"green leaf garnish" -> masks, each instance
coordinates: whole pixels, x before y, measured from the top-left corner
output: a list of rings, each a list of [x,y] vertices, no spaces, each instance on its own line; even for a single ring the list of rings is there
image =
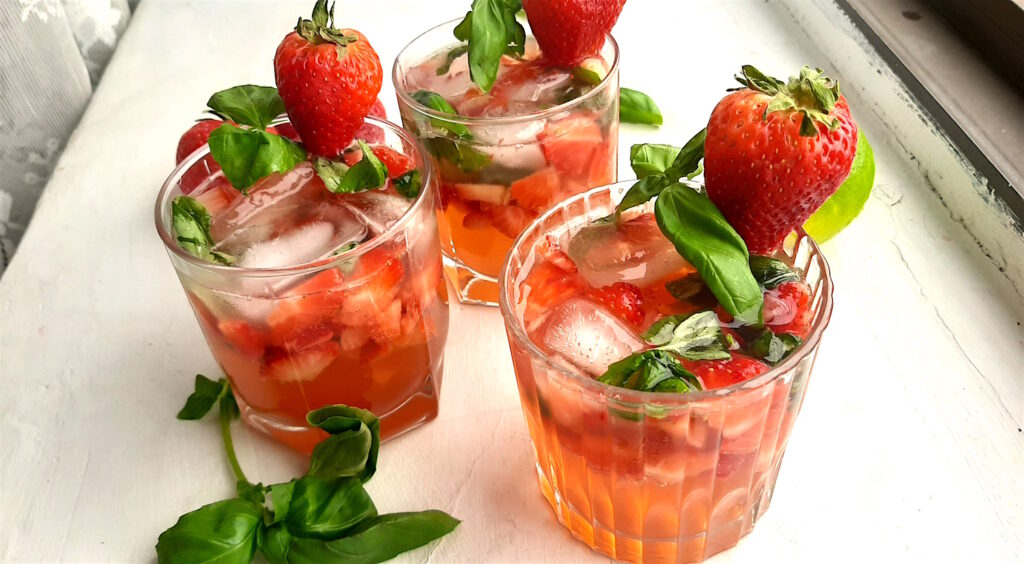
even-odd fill
[[[485,168],[491,163],[491,156],[474,148],[467,144],[443,137],[433,137],[422,140],[427,148],[436,158],[446,160],[454,164],[464,172],[476,172]]]
[[[641,391],[680,391],[685,392],[702,390],[702,386],[696,376],[685,369],[671,352],[656,349],[632,354],[625,358],[610,365],[605,373],[596,379],[607,385]]]
[[[717,315],[712,311],[704,311],[699,313],[670,316],[657,321],[643,335],[646,342],[660,350],[669,351],[689,360],[711,360],[732,358],[729,352],[730,342],[721,329]]]
[[[238,124],[260,129],[266,129],[274,119],[285,112],[285,108],[276,88],[263,86],[249,85],[241,85],[214,93],[207,103],[212,112],[226,120],[233,121]]]
[[[454,107],[442,96],[434,92],[423,90],[419,90],[410,95],[413,99],[422,105],[429,108],[442,113],[454,116],[459,116]],[[436,128],[446,130],[461,139],[470,139],[472,136],[466,125],[435,118],[430,118],[429,122]]]
[[[183,420],[195,420],[200,419],[206,415],[229,388],[227,380],[214,381],[198,373],[195,378],[194,391],[187,399],[185,404],[177,414],[177,418]]]
[[[178,196],[171,203],[172,227],[179,245],[187,252],[204,261],[227,265],[233,264],[235,260],[232,256],[222,252],[213,250],[215,245],[210,230],[210,215],[204,206],[195,199],[188,196]]]
[[[665,284],[666,290],[674,297],[678,300],[683,301],[691,300],[701,292],[706,287],[703,281],[700,277],[699,272],[682,278],[670,281]]]
[[[704,148],[706,129],[703,129],[692,137],[681,149],[666,145],[652,145],[642,144],[631,147],[631,165],[640,180],[629,189],[615,210],[619,213],[644,203],[658,195],[668,186],[678,181],[683,177],[689,177],[699,171]],[[674,153],[672,161],[667,158]]]
[[[360,523],[377,516],[377,509],[359,479],[353,478],[324,479],[316,476],[307,475],[293,482],[293,490],[290,497],[284,522],[290,534],[298,536],[330,540],[338,537],[351,530]]]
[[[334,405],[309,412],[306,419],[310,425],[317,427],[332,435],[314,447],[311,457],[309,474],[327,477],[358,477],[364,482],[369,480],[375,472],[380,443],[379,438],[379,420],[373,413],[366,410],[340,405]]]
[[[361,140],[356,140],[362,152],[361,160],[351,167],[342,162],[319,157],[314,162],[314,169],[325,185],[328,190],[334,193],[354,193],[382,187],[388,178],[388,170],[365,142]]]
[[[652,98],[645,93],[632,89],[620,87],[620,122],[627,123],[659,126],[663,124],[663,118],[660,110]]]
[[[450,71],[451,66],[456,59],[469,51],[468,45],[461,45],[452,49],[447,53],[445,62],[437,68],[436,75],[440,76],[446,74]]]
[[[797,281],[801,279],[800,275],[791,268],[785,262],[774,258],[756,255],[749,256],[749,264],[751,272],[760,287],[766,290],[774,289],[783,283]]]
[[[521,0],[474,0],[471,10],[454,30],[454,34],[457,39],[468,42],[469,63],[471,78],[483,92],[488,92],[495,81],[500,64],[501,55],[507,54],[522,56],[525,46],[525,30],[515,17],[522,7]]]
[[[212,503],[181,516],[175,524],[159,536],[156,548],[159,563],[190,564],[198,562],[237,563],[250,563],[257,545],[258,532],[263,522],[263,515],[259,505],[243,499],[233,498]]]
[[[379,516],[362,524],[352,534],[331,541],[303,538],[293,538],[288,551],[289,562],[343,562],[349,564],[377,563],[389,560],[402,553],[427,544],[453,531],[460,521],[441,511],[432,510],[413,513],[397,513]]]
[[[299,145],[287,138],[256,129],[245,129],[229,124],[225,124],[212,131],[208,139],[211,155],[223,170],[225,176],[235,188],[247,194],[247,189],[261,179],[275,172],[286,173],[306,158],[306,151]]]
[[[398,193],[404,197],[410,199],[415,199],[419,194],[423,185],[423,181],[422,176],[418,169],[413,169],[392,180],[392,183]]]
[[[785,358],[796,348],[802,343],[802,338],[788,333],[776,334],[769,329],[765,329],[749,346],[749,352],[754,356],[763,359],[772,364],[776,364]]]
[[[783,111],[795,111],[802,115],[800,130],[801,136],[815,137],[818,133],[817,124],[823,124],[832,131],[839,127],[839,119],[829,115],[840,97],[839,82],[823,75],[822,69],[813,69],[807,66],[802,67],[798,76],[791,77],[787,83],[763,73],[751,65],[743,65],[740,73],[735,79],[746,87],[772,97],[766,106],[763,116],[764,121],[772,112]]]
[[[642,179],[648,176],[657,175],[665,175],[668,169],[672,166],[682,149],[676,146],[661,144],[634,144],[630,150],[630,164],[638,179]]]
[[[746,324],[760,324],[763,301],[762,292],[750,270],[748,250],[743,240],[709,199],[703,194],[680,184],[673,184],[661,192],[655,204],[655,216],[662,233],[671,241],[680,255],[697,269],[705,283],[723,307],[738,320]]]

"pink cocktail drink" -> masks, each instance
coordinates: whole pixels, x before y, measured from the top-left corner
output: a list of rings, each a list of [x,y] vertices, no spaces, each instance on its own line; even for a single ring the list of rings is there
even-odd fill
[[[764,300],[763,325],[741,325],[723,310],[693,269],[659,230],[649,204],[626,212],[615,222],[607,218],[632,182],[596,189],[561,203],[528,227],[511,251],[502,274],[501,300],[525,418],[534,444],[540,487],[562,523],[588,545],[619,560],[654,562],[696,562],[735,545],[767,510],[792,426],[803,399],[819,341],[831,313],[831,283],[826,262],[811,239],[799,232],[773,256],[757,258]],[[683,370],[667,371],[653,391],[630,389],[631,379],[652,377],[653,368],[616,370],[626,359],[671,352]],[[696,336],[696,348],[672,350],[667,335],[679,336],[688,322]]]
[[[368,147],[388,167],[391,178],[379,189],[347,194],[329,192],[308,160],[283,173],[274,173],[256,182],[245,194],[231,186],[217,166],[211,174],[205,147],[184,161],[167,180],[156,205],[157,226],[215,359],[229,378],[246,422],[299,450],[308,451],[323,438],[321,431],[307,427],[306,412],[336,402],[368,409],[381,417],[381,437],[390,438],[436,417],[449,314],[436,226],[437,194],[431,163],[423,158],[414,139],[390,123],[368,118],[378,140]],[[230,258],[230,265],[201,260],[183,248],[173,223],[172,204],[184,190],[207,211],[214,252]],[[424,183],[417,196],[409,198],[397,193],[394,179],[415,169]],[[361,158],[355,142],[342,158],[353,164]]]
[[[399,55],[393,71],[404,126],[423,142],[440,172],[442,212],[440,220],[441,238],[447,271],[463,301],[497,304],[497,280],[503,259],[517,236],[535,217],[559,201],[593,187],[615,181],[616,175],[618,108],[618,72],[617,47],[609,35],[598,55],[587,60],[575,71],[548,63],[533,37],[527,37],[522,57],[502,56],[493,87],[486,93],[471,81],[468,56],[451,34],[457,22],[450,22],[422,34]]]

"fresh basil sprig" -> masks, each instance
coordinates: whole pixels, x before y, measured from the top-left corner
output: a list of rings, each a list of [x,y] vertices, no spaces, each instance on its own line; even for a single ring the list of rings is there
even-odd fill
[[[801,280],[800,275],[781,260],[769,257],[755,255],[751,255],[749,259],[750,268],[753,275],[761,287],[766,290],[773,289],[786,282],[793,282]]]
[[[642,144],[633,146],[630,152],[632,168],[640,180],[629,189],[615,210],[619,213],[642,204],[657,196],[667,187],[685,177],[690,178],[699,172],[701,160],[703,156],[706,128],[694,135],[682,148],[665,145]]]
[[[721,329],[717,315],[712,311],[704,311],[699,313],[669,316],[658,320],[644,333],[643,337],[647,343],[654,346],[659,350],[669,351],[689,360],[718,360],[731,358],[729,351],[732,342]]]
[[[426,107],[442,113],[454,116],[459,116],[454,107],[441,95],[431,91],[420,90],[409,95],[417,102]],[[436,118],[431,118],[429,121],[434,127],[445,130],[461,139],[469,139],[473,137],[466,125]]]
[[[241,85],[214,93],[207,103],[212,113],[225,120],[259,129],[266,129],[277,116],[285,113],[285,106],[276,88],[256,85]]]
[[[318,157],[314,162],[314,169],[329,191],[336,193],[354,193],[382,187],[388,178],[388,170],[365,142],[361,140],[357,140],[362,155],[360,161],[351,167],[340,161]]]
[[[785,358],[796,348],[802,343],[802,339],[798,336],[787,333],[776,334],[772,330],[765,328],[763,332],[748,345],[749,352],[754,356],[762,359],[771,364],[776,364]]]
[[[419,194],[423,186],[423,182],[422,175],[418,169],[413,169],[396,178],[392,179],[392,183],[398,193],[408,199],[415,199]]]
[[[438,159],[447,160],[464,172],[478,172],[491,164],[491,155],[478,150],[467,144],[444,137],[432,137],[423,140],[428,150]]]
[[[620,99],[619,120],[624,123],[659,126],[663,124],[663,116],[658,106],[650,96],[640,91],[621,86],[619,95]]]
[[[722,306],[739,321],[745,324],[761,324],[763,298],[761,290],[753,276],[748,262],[749,255],[745,242],[705,194],[677,183],[665,188],[659,195],[655,205],[655,217],[662,232],[673,244],[682,257],[695,267],[708,287]]]
[[[233,186],[246,194],[248,188],[261,179],[275,172],[283,173],[289,171],[306,158],[306,152],[302,146],[287,138],[258,129],[244,129],[231,124],[225,124],[212,131],[208,139],[211,154]]]
[[[156,547],[159,562],[171,564],[201,562],[249,564],[258,550],[271,563],[342,562],[376,563],[390,559],[401,553],[426,544],[454,530],[460,521],[440,511],[380,515],[363,485],[375,472],[379,447],[379,420],[369,411],[341,405],[330,406],[308,413],[307,421],[331,435],[315,447],[307,474],[289,482],[267,486],[249,482],[239,466],[231,437],[230,422],[239,416],[237,404],[226,380],[215,381],[197,375],[195,389],[178,415],[182,419],[199,419],[219,404],[221,432],[226,453],[238,482],[237,497],[209,504],[180,517],[176,524],[160,535]],[[266,505],[267,492],[272,506]]]
[[[683,367],[673,353],[663,350],[654,349],[632,354],[621,360],[611,364],[603,375],[596,379],[600,382],[612,386],[641,391],[672,392],[684,393],[703,389],[699,379]]]
[[[457,40],[468,42],[469,63],[471,78],[483,92],[489,92],[496,78],[502,55],[506,54],[522,56],[525,50],[525,29],[515,16],[522,8],[522,0],[474,0],[471,9],[453,31]]]
[[[234,257],[228,254],[214,250],[214,243],[210,230],[210,215],[204,206],[197,200],[188,196],[178,196],[171,202],[172,227],[179,245],[187,252],[205,261],[226,265],[234,264]]]

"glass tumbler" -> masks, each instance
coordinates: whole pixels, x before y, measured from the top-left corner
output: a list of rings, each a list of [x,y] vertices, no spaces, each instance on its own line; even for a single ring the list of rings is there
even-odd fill
[[[577,97],[557,105],[528,104],[505,98],[508,92],[520,86],[516,81],[523,80],[526,88],[534,88],[528,72],[517,72],[514,60],[506,56],[496,84],[488,94],[480,93],[464,104],[459,116],[441,112],[417,102],[411,95],[426,82],[439,91],[457,90],[453,84],[469,84],[469,69],[452,64],[448,74],[437,75],[435,69],[445,58],[444,54],[458,45],[452,33],[458,19],[424,32],[401,51],[392,69],[403,125],[420,140],[435,160],[440,178],[442,212],[439,224],[445,269],[462,302],[498,305],[498,275],[506,254],[523,228],[536,216],[559,201],[593,187],[615,182],[617,175],[618,116],[618,46],[608,35],[598,57],[609,71],[599,83]],[[537,46],[528,36],[526,56],[536,56]]]
[[[804,397],[819,343],[832,311],[832,287],[827,263],[814,242],[802,231],[784,247],[811,287],[813,320],[807,340],[782,362],[761,376],[726,388],[683,394],[641,392],[606,386],[575,371],[531,342],[523,325],[520,284],[532,263],[532,250],[546,235],[569,236],[591,221],[609,215],[633,181],[598,188],[572,198],[543,214],[524,231],[510,252],[501,275],[501,309],[505,322],[524,414],[534,447],[540,488],[562,524],[587,545],[618,560],[641,562],[699,562],[736,544],[768,509],[790,432]]]
[[[335,402],[369,409],[381,419],[381,438],[389,438],[436,418],[449,316],[437,228],[437,183],[432,161],[424,158],[419,143],[396,125],[367,117],[372,140],[410,158],[425,180],[421,191],[402,216],[367,241],[351,249],[311,263],[279,268],[245,268],[208,263],[185,252],[177,243],[171,227],[171,201],[186,189],[200,185],[189,194],[209,207],[222,198],[236,202],[259,195],[242,196],[228,184],[219,170],[210,173],[209,148],[204,146],[181,163],[166,180],[156,202],[155,224],[213,355],[229,379],[245,422],[297,450],[308,452],[327,435],[306,425],[306,412]]]

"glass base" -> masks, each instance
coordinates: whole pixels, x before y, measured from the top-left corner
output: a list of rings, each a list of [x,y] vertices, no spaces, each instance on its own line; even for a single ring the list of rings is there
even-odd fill
[[[379,415],[381,440],[384,442],[421,426],[437,417],[439,404],[438,391],[440,383],[431,376],[427,378],[422,389],[387,414]],[[252,408],[236,395],[243,421],[253,428],[268,435],[275,440],[305,454],[310,454],[315,446],[328,436],[325,432],[305,426],[295,425],[270,414],[260,412]]]
[[[568,529],[573,536],[594,550],[619,561],[630,562],[659,562],[698,563],[734,546],[751,531],[758,518],[767,510],[771,499],[771,491],[764,499],[764,505],[755,504],[737,518],[727,523],[720,523],[706,532],[663,539],[647,537],[643,538],[607,527],[598,520],[593,518],[590,509],[581,510],[574,507],[550,482],[541,467],[537,464],[536,469],[542,494],[552,507],[559,522]]]
[[[456,295],[461,303],[492,306],[497,306],[499,301],[498,283],[496,279],[478,272],[446,256],[444,256],[444,269],[448,278],[456,290]]]

